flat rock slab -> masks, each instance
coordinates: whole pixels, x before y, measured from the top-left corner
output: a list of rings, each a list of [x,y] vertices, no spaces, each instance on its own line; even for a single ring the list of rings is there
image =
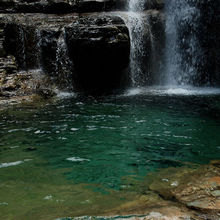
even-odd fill
[[[200,167],[196,169],[184,167],[180,168],[170,168],[163,170],[154,176],[153,181],[149,185],[149,189],[160,194],[163,198],[176,201],[187,206],[187,207],[199,210],[205,213],[210,213],[216,216],[220,216],[220,169],[218,166],[210,165],[206,165]]]

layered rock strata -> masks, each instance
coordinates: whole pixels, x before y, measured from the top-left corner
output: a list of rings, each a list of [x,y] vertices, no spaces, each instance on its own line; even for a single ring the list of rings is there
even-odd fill
[[[2,18],[4,25],[4,36],[5,34],[4,49],[5,53],[12,55],[16,58],[19,70],[41,69],[58,83],[60,88],[64,88],[74,86],[75,89],[84,91],[97,90],[109,89],[118,87],[122,78],[125,77],[125,71],[129,62],[129,50],[130,42],[127,28],[122,19],[115,15],[99,13],[81,15],[75,14],[62,15],[64,16],[41,14],[5,14]]]
[[[77,12],[77,13],[88,12],[108,11],[117,10],[126,10],[127,4],[127,0],[30,0],[32,1],[24,0],[2,0],[0,3],[0,12],[3,13],[52,13],[52,14],[56,13],[61,14]],[[152,0],[147,2],[146,0],[145,9],[162,9],[164,5],[164,0]]]

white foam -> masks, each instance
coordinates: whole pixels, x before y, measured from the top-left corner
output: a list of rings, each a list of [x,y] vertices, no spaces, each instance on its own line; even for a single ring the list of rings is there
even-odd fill
[[[88,159],[77,157],[69,157],[71,158],[66,158],[66,160],[74,162],[78,162],[87,161],[91,161]]]
[[[19,146],[11,146],[10,148],[12,149],[21,147]]]
[[[76,131],[80,129],[78,128],[72,128],[69,130],[74,131]]]
[[[58,98],[62,98],[60,99],[65,98],[76,97],[76,93],[72,92],[66,92],[57,90],[56,93]]]
[[[8,205],[8,203],[6,202],[0,202],[0,205]]]
[[[19,165],[25,162],[31,161],[34,159],[25,159],[22,161],[9,162],[7,163],[8,162],[4,163],[0,163],[0,168],[3,168],[13,166]]]
[[[133,96],[136,95],[141,94],[142,90],[139,88],[134,88],[132,89],[128,89],[130,90],[126,91],[125,95],[129,96]]]
[[[34,159],[24,159],[24,162],[32,161]]]
[[[43,198],[45,200],[53,200],[53,196],[52,195],[48,195]]]
[[[23,161],[14,161],[16,162],[2,163],[0,164],[0,168],[11,167],[9,166],[14,166],[24,163]]]
[[[153,87],[145,87],[128,89],[124,94],[123,96],[127,96],[144,95],[156,95],[160,96],[167,95],[174,95],[179,96],[177,95],[186,96],[201,96],[216,95],[220,95],[220,88],[208,87],[164,87],[157,86]]]
[[[175,186],[175,187],[179,185],[178,181],[175,181],[171,183],[171,186]]]
[[[148,217],[151,218],[160,218],[164,216],[162,214],[158,212],[153,212],[153,211],[149,213]]]

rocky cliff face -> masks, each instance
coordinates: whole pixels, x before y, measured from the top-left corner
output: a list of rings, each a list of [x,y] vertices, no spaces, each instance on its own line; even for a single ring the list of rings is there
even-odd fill
[[[127,0],[33,0],[29,1],[25,0],[1,0],[0,5],[0,52],[1,64],[0,71],[7,75],[10,69],[6,65],[13,66],[13,73],[21,71],[39,70],[61,89],[73,89],[87,93],[102,94],[120,88],[128,84],[128,73],[130,46],[130,38],[127,27],[118,14],[111,11],[126,10],[127,4]],[[200,45],[204,51],[204,55],[201,60],[201,81],[209,76],[211,84],[216,85],[220,83],[220,46],[218,42],[220,25],[219,18],[220,3],[214,0],[197,2],[196,5],[200,10],[202,14],[199,25]],[[145,2],[145,13],[147,18],[146,25],[150,25],[150,29],[154,40],[154,57],[149,84],[156,82],[159,72],[158,67],[158,63],[162,63],[163,51],[165,39],[163,14],[164,0],[153,0]],[[7,80],[1,79],[1,90],[6,90],[7,86],[3,85]],[[146,51],[152,50],[148,44]],[[147,65],[145,69],[150,69]],[[20,86],[14,86],[15,89]]]
[[[220,40],[219,42],[220,36],[220,1],[216,0],[211,0],[209,1],[202,1],[198,3],[198,6],[201,12],[200,29],[199,33],[200,37],[200,45],[201,45],[204,52],[204,57],[203,62],[201,66],[202,69],[201,72],[204,79],[207,72],[211,85],[220,85]]]
[[[118,87],[127,67],[129,60],[129,47],[130,43],[127,29],[122,19],[114,15],[108,14],[95,14],[80,15],[76,14],[61,15],[63,16],[43,14],[5,14],[2,18],[4,25],[4,53],[12,55],[16,58],[19,70],[41,69],[49,76],[54,79],[61,89],[67,88],[74,84],[74,88],[80,90],[88,92],[90,91],[95,93],[101,91],[107,90]]]
[[[113,10],[126,9],[127,1],[105,0],[43,0],[22,1],[14,0],[3,0],[0,4],[0,43],[0,56],[5,57],[10,56],[14,62],[18,72],[23,71],[29,72],[34,69],[39,73],[39,69],[60,89],[69,90],[73,89],[91,94],[105,94],[128,84],[128,73],[130,46],[130,39],[128,29],[123,21],[117,14],[110,12]],[[163,6],[163,0],[155,0],[145,5],[146,9],[155,8],[161,9]],[[152,14],[151,19],[152,24],[158,25],[158,20],[162,19],[155,10],[147,14]]]
[[[100,11],[107,10],[114,7],[114,1],[110,0],[102,0],[98,1],[94,0],[86,0],[88,1],[80,0],[33,0],[29,1],[23,0],[4,0],[0,3],[1,9],[2,7],[2,12],[10,12],[31,13],[57,13],[61,14],[73,12],[94,11]]]
[[[127,4],[127,0],[30,0],[32,1],[26,0],[2,0],[0,3],[0,12],[5,13],[11,12],[24,13],[58,13],[60,14],[78,12],[80,13],[85,12],[109,11],[116,10],[122,10],[126,9]],[[147,2],[146,0],[145,9],[162,9],[164,5],[164,0],[152,0]]]

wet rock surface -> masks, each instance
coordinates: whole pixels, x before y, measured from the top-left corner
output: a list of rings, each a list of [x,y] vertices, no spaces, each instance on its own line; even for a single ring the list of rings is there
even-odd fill
[[[94,12],[101,11],[120,10],[124,10],[127,6],[127,0],[33,0],[29,1],[25,0],[2,0],[0,3],[0,12],[29,13],[55,13],[60,14],[76,12],[82,13],[83,12]],[[145,9],[162,9],[164,6],[164,0],[152,0],[146,2]]]
[[[58,13],[58,14],[74,12],[91,11],[100,11],[107,10],[114,7],[115,3],[115,1],[107,0],[95,1],[97,0],[90,0],[86,1],[82,0],[78,1],[74,0],[36,0],[28,1],[22,0],[24,1],[10,0],[3,0],[0,4],[0,11],[3,12],[9,12],[30,13]]]
[[[149,189],[159,194],[163,198],[167,200],[175,201],[180,204],[182,204],[188,208],[198,211],[200,216],[205,216],[204,219],[219,219],[220,215],[220,196],[219,192],[220,186],[220,170],[219,165],[216,161],[209,165],[205,165],[195,169],[191,168],[172,168],[166,169],[160,172],[149,185]]]
[[[27,71],[33,69],[41,69],[55,81],[61,89],[71,88],[74,84],[74,88],[83,92],[96,93],[108,91],[119,87],[121,82],[121,78],[125,77],[125,71],[129,63],[129,54],[130,42],[128,30],[122,19],[117,16],[110,13],[91,13],[83,15],[71,14],[61,16],[44,14],[5,14],[1,16],[2,24],[4,24],[4,50],[6,53],[14,56],[18,65],[18,70]]]
[[[16,0],[3,0],[0,4],[0,56],[5,57],[9,55],[15,57],[17,67],[17,71],[41,70],[48,75],[55,84],[62,90],[74,90],[93,95],[106,94],[122,89],[129,84],[128,73],[130,46],[130,40],[128,30],[123,20],[115,13],[111,13],[112,10],[126,10],[128,6],[127,1],[123,0],[118,1],[114,0],[82,0],[78,1],[72,0],[34,0],[28,1],[24,0],[20,1]],[[149,2],[145,5],[145,9],[162,9],[164,4],[163,0],[154,0]],[[158,20],[161,20],[159,13],[147,12],[152,15],[151,20],[155,27],[159,24]],[[158,42],[162,39],[160,36]],[[102,11],[110,11],[105,13]]]
[[[41,99],[47,99],[52,97],[55,95],[54,92],[55,85],[51,82],[48,81],[48,77],[36,71],[17,71],[16,67],[15,58],[11,56],[4,58],[4,69],[0,73],[0,110],[6,108],[11,105],[28,102],[37,101],[41,101]],[[5,59],[7,59],[8,66],[6,65]],[[0,60],[0,66],[1,64],[2,57]]]
[[[1,96],[6,95],[6,96],[8,95],[18,87],[17,80],[17,74],[16,76],[17,70],[17,65],[15,59],[15,57],[11,56],[7,56],[9,57],[4,57],[0,58],[0,85],[1,85],[0,89],[1,93],[0,94]]]
[[[129,61],[130,41],[127,27],[125,26],[120,18],[116,16],[107,16],[103,17],[101,16],[93,15],[88,17],[83,17],[78,20],[77,24],[73,24],[66,28],[66,38],[70,57],[73,62],[76,74],[74,75],[76,83],[76,89],[84,91],[88,91],[89,93],[102,91],[103,92],[111,90],[111,88],[119,88],[123,81],[122,78],[126,77],[124,73],[128,65]],[[97,88],[93,88],[95,84]]]

